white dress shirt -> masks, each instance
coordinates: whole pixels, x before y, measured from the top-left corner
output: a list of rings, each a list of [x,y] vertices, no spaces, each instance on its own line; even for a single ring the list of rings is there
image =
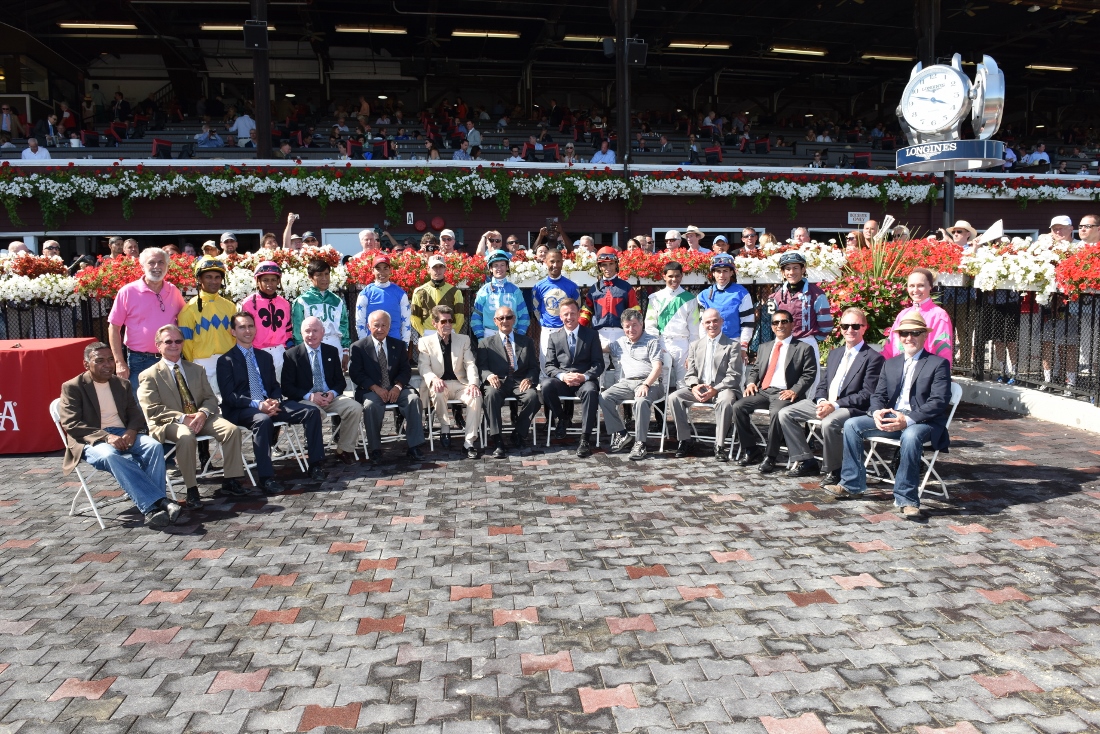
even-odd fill
[[[839,408],[837,402],[839,394],[845,379],[861,349],[865,346],[865,342],[861,341],[853,347],[846,348],[843,361],[828,389],[828,398],[824,400],[820,400],[818,404],[828,402],[832,404],[834,408]]]
[[[785,390],[789,388],[786,382],[785,368],[789,359],[789,348],[793,340],[793,335],[784,340],[776,342],[774,349],[780,349],[780,355],[769,387]],[[765,364],[765,376],[767,367]],[[771,358],[769,354],[769,363]]]

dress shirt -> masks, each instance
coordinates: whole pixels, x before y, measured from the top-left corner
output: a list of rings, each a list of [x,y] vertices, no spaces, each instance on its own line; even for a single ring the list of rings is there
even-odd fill
[[[503,343],[507,342],[511,349],[510,349],[512,356],[512,368],[514,372],[518,367],[516,360],[517,360],[514,336],[510,333],[506,335],[502,332],[498,332],[503,346]],[[509,349],[505,346],[505,355],[509,354]]]
[[[252,348],[246,348],[238,344],[237,347],[244,355],[247,363],[251,364],[256,370],[259,380],[259,387],[263,395],[263,399],[267,399],[268,396],[264,387],[262,373],[259,369],[257,361]],[[258,409],[263,400],[252,400],[250,404],[252,408]]]
[[[904,415],[907,424],[911,425],[914,421],[907,415],[911,409],[910,398],[910,394],[912,390],[912,385],[918,361],[921,357],[924,350],[920,349],[911,357],[905,357],[903,372],[903,378],[902,385],[895,409]]]
[[[789,348],[793,340],[793,335],[782,341],[777,341],[775,348],[780,349],[780,355],[769,387],[775,388],[781,391],[788,389],[785,370],[789,357]]]
[[[851,366],[865,342],[861,341],[853,347],[847,348],[841,365],[829,386],[828,393],[828,399],[819,401],[819,404],[826,402],[831,403],[835,409],[840,407],[837,403],[840,390]]]
[[[702,375],[703,385],[712,386],[714,381],[715,373],[714,357],[716,348],[717,338],[712,338],[708,337],[706,350],[704,367]]]
[[[579,330],[577,327],[572,331],[563,328],[567,341],[567,347],[570,354],[570,359],[571,363],[575,358],[577,345],[577,335]],[[564,370],[559,372],[557,376],[559,380],[563,380],[565,375],[570,373]]]
[[[174,381],[177,368],[180,374],[191,393],[194,397],[194,390],[187,379],[185,372],[182,369],[182,360],[175,362],[164,356],[161,361],[167,365],[172,375]],[[210,413],[204,408],[196,406],[196,412],[203,412],[209,419]],[[176,420],[179,423],[183,423],[183,416]]]

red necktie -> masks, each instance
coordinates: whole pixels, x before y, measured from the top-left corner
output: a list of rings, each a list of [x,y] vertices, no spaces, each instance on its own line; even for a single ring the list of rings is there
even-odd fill
[[[771,384],[779,359],[781,351],[783,346],[782,342],[776,341],[762,385],[762,389],[767,389]]]

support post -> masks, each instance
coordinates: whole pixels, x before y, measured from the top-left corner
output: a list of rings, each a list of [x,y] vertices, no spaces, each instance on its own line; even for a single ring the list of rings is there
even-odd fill
[[[616,149],[616,158],[619,163],[629,163],[630,143],[630,91],[629,87],[630,77],[627,46],[629,36],[630,0],[617,0],[614,7],[617,11],[616,27],[617,35],[616,55],[617,67],[617,119],[618,141]]]
[[[271,104],[269,66],[269,52],[267,48],[253,51],[253,62],[255,119],[257,127],[257,143],[256,154],[258,159],[272,158],[271,135]],[[252,16],[254,20],[267,21],[267,0],[251,0]]]
[[[943,180],[944,184],[944,197],[943,226],[945,230],[951,228],[955,222],[955,171],[945,171]]]

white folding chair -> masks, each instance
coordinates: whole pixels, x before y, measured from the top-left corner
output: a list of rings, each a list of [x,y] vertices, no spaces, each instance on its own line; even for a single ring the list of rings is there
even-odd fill
[[[483,448],[488,448],[488,432],[489,426],[487,406],[483,399],[482,423],[481,423],[480,432]],[[538,447],[537,428],[537,416],[531,421],[531,430],[533,435],[532,442],[533,447]],[[503,399],[504,405],[512,404],[516,404],[518,409],[518,398],[511,396]],[[503,434],[503,425],[502,427],[502,436]]]
[[[879,452],[879,446],[891,446],[900,450],[901,443],[899,439],[880,437],[872,437],[868,439],[870,444],[865,461],[865,467],[876,474],[882,481],[894,484],[894,475],[890,461],[885,460]],[[941,451],[935,450],[930,458],[922,453],[921,460],[926,470],[918,489],[918,498],[924,495],[929,478],[934,476],[940,485],[940,492],[927,491],[932,496],[950,500],[947,485],[935,469],[935,464]],[[963,390],[961,385],[951,382],[951,405],[945,429],[949,431],[956,409],[961,401]],[[931,442],[925,441],[924,448],[931,449]]]
[[[291,453],[298,464],[300,471],[305,473],[308,467],[305,458],[306,453],[304,449],[302,440],[296,430],[297,426],[284,421],[273,422],[274,429],[280,433],[280,442],[284,437]]]
[[[692,418],[693,411],[700,409],[714,411],[716,407],[716,403],[693,402],[688,408],[688,412],[687,417],[692,434],[692,438],[694,442],[716,443],[716,436],[710,436],[700,433],[697,426]],[[731,423],[728,429],[728,435],[727,439],[730,443],[728,456],[731,461],[736,459],[740,454],[740,444],[736,434],[735,425]]]
[[[822,445],[822,450],[824,447],[824,440],[821,432],[822,420],[813,417],[806,422],[807,430],[807,446],[815,439]],[[823,456],[815,456],[814,458],[820,462],[823,462]]]
[[[647,426],[647,439],[654,438],[660,438],[659,452],[663,453],[666,437],[668,433],[668,400],[670,389],[670,383],[673,364],[671,354],[662,350],[662,366],[661,381],[665,390],[663,399],[658,402],[662,404],[661,431],[657,432],[649,431]],[[596,436],[596,446],[600,446],[600,430],[602,415],[602,408],[597,413]],[[624,401],[619,405],[635,405],[637,401],[636,397]],[[658,403],[654,402],[654,413]]]
[[[105,529],[105,525],[99,513],[98,508],[90,492],[85,479],[80,470],[80,463],[84,461],[82,456],[74,470],[80,482],[80,486],[77,490],[70,507],[70,517],[75,513],[75,506],[82,492],[85,496],[101,529]],[[61,424],[59,414],[59,408],[60,398],[51,401],[49,408],[50,414],[64,446],[68,446],[67,435]],[[95,468],[88,464],[89,469],[94,472]]]
[[[427,420],[427,433],[430,450],[434,451],[434,441],[437,436],[441,436],[441,433],[436,429],[434,407],[433,401],[429,399],[426,406]],[[486,439],[485,422],[483,419],[478,428],[479,438],[482,450],[486,447]],[[447,408],[459,407],[464,409],[467,405],[458,399],[451,399],[446,402]]]
[[[750,423],[758,439],[758,445],[767,447],[767,438],[758,425],[750,420]],[[770,410],[759,408],[753,411],[753,415],[764,416],[770,421]],[[780,450],[788,453],[787,467],[789,468],[791,463],[789,456],[789,451],[785,444],[780,446]],[[748,451],[748,448],[742,447],[743,450]]]
[[[196,443],[208,443],[214,446],[215,450],[210,452],[206,460],[196,474],[197,480],[217,475],[224,470],[211,468],[216,457],[222,456],[224,465],[224,452],[222,444],[212,436],[196,436]],[[255,486],[256,482],[250,470],[257,465],[248,461],[242,444],[241,454],[243,466],[250,482]],[[165,459],[175,455],[177,447],[175,442],[167,440],[162,442],[165,447]],[[167,488],[175,500],[172,480],[170,474],[167,479]]]

